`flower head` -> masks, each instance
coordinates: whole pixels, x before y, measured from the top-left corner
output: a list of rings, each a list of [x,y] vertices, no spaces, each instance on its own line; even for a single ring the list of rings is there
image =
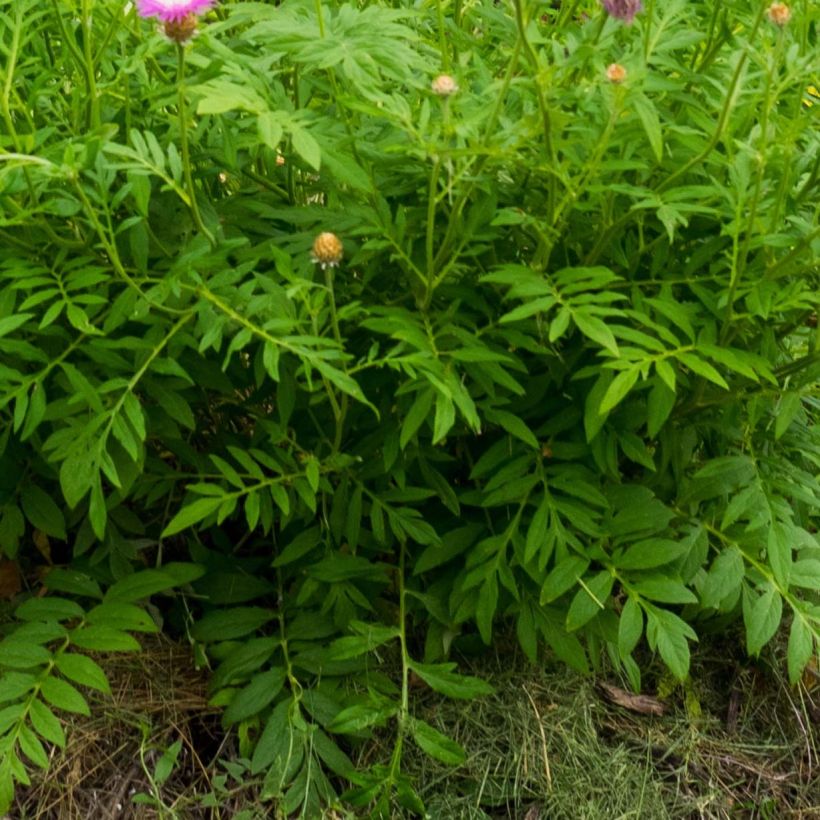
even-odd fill
[[[191,13],[180,20],[167,20],[163,23],[162,30],[166,37],[180,45],[185,43],[193,37],[197,32],[197,17],[195,13]]]
[[[312,260],[323,268],[337,266],[341,260],[343,253],[343,246],[341,241],[334,233],[328,232],[322,232],[315,238],[312,248]]]
[[[606,76],[609,81],[615,84],[620,84],[627,78],[627,70],[623,65],[616,63],[611,63],[606,70]]]
[[[778,26],[783,27],[789,22],[791,15],[791,9],[787,4],[780,2],[775,2],[770,5],[767,11],[768,16],[771,22]]]
[[[165,23],[179,23],[190,15],[201,14],[213,6],[216,0],[136,0],[137,9],[140,16],[145,17],[154,17]]]
[[[458,85],[452,76],[445,74],[441,74],[434,79],[431,84],[432,91],[439,96],[446,97],[456,93],[459,89]]]
[[[635,15],[643,9],[641,0],[601,0],[608,14],[625,22],[629,25],[633,22]]]

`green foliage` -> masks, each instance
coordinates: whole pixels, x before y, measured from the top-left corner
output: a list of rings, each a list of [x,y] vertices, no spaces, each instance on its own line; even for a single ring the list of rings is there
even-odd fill
[[[743,622],[749,654],[758,655],[781,628],[789,632],[786,666],[798,681],[820,640],[820,430],[817,419],[820,366],[816,110],[802,104],[816,51],[818,10],[800,4],[782,29],[768,22],[765,4],[648,3],[631,27],[609,18],[597,3],[440,6],[224,2],[203,21],[198,38],[179,49],[114,2],[55,3],[47,17],[33,0],[1,1],[0,35],[3,51],[0,264],[0,551],[30,563],[32,536],[66,544],[72,561],[47,577],[48,595],[22,602],[0,651],[0,812],[27,776],[24,762],[46,766],[44,743],[65,742],[57,710],[87,712],[82,686],[106,692],[105,672],[86,652],[137,651],[132,632],[152,630],[162,612],[213,668],[212,698],[238,733],[242,755],[286,816],[343,801],[387,817],[394,806],[423,810],[400,766],[404,741],[454,766],[469,752],[413,713],[417,688],[473,700],[492,691],[486,683],[458,673],[452,650],[493,641],[501,622],[514,624],[523,651],[534,662],[544,648],[583,673],[607,661],[638,690],[642,681],[634,650],[643,643],[682,681],[699,631]],[[378,731],[396,738],[390,764],[357,772],[348,755]],[[325,230],[342,237],[345,258],[337,268],[312,262],[311,244]],[[458,80],[452,96],[436,96],[429,83],[442,70]],[[607,80],[606,64],[618,61],[628,71],[622,83]],[[185,590],[148,609],[139,603],[173,588]],[[175,763],[171,751],[153,776],[158,787]]]

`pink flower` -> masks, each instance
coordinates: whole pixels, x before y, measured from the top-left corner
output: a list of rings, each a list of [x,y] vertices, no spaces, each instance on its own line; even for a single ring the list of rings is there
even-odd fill
[[[154,17],[164,22],[177,22],[183,20],[186,16],[204,12],[213,6],[215,0],[136,0],[138,14],[143,17]]]
[[[642,10],[642,4],[641,0],[601,0],[608,14],[614,17],[625,21],[628,25],[632,23],[636,14]]]

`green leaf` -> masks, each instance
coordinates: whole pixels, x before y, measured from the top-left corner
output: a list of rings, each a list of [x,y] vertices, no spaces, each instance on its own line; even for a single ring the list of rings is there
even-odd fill
[[[613,564],[619,569],[629,569],[633,570],[654,568],[668,564],[676,560],[690,549],[690,545],[684,541],[675,541],[668,539],[652,538],[636,542],[629,547],[623,555],[613,557]]]
[[[622,658],[630,655],[635,648],[643,632],[643,616],[641,608],[636,597],[629,595],[620,615],[618,633],[618,649]]]
[[[728,390],[728,385],[718,371],[710,364],[693,353],[678,353],[676,357],[694,372],[721,387]]]
[[[458,765],[464,762],[466,755],[463,748],[457,743],[422,720],[413,719],[411,723],[411,733],[418,746],[426,753],[435,759],[447,765]]]
[[[664,662],[675,677],[680,681],[684,681],[688,675],[690,659],[690,654],[687,638],[695,639],[694,631],[682,619],[668,611],[652,608],[647,611],[647,637],[652,648],[657,648]]]
[[[538,646],[537,641],[537,636],[532,608],[526,604],[522,604],[520,611],[516,620],[516,634],[520,645],[530,663],[536,663]]]
[[[19,314],[3,317],[5,318],[0,318],[0,337],[6,336],[24,325],[33,315],[29,313],[19,313]]]
[[[794,686],[799,681],[813,654],[814,639],[811,630],[801,612],[795,611],[789,635],[787,654],[788,671],[790,683]]]
[[[613,379],[607,388],[601,401],[598,411],[601,415],[607,414],[619,404],[629,392],[638,380],[639,372],[638,367],[632,367],[618,373]]]
[[[657,111],[651,100],[642,93],[635,93],[630,96],[630,100],[643,126],[656,161],[660,163],[663,158],[663,140],[660,119]]]
[[[617,357],[619,354],[619,349],[615,337],[604,321],[581,309],[573,309],[572,314],[573,322],[584,335],[608,350],[612,355]]]
[[[678,604],[697,603],[697,596],[678,579],[673,576],[660,575],[644,576],[631,583],[631,588],[645,598],[655,601],[671,604]]]
[[[13,635],[0,642],[0,667],[16,669],[27,669],[47,663],[51,660],[52,655],[47,649],[34,643],[17,640]]]
[[[18,740],[21,750],[32,763],[42,769],[47,769],[49,766],[49,758],[39,739],[25,724],[21,724],[18,733]]]
[[[456,668],[454,663],[426,664],[411,661],[410,668],[434,690],[449,697],[459,699],[472,699],[494,693],[494,689],[490,684],[476,677],[460,675],[452,671]]]
[[[0,703],[7,703],[11,701],[16,701],[34,689],[38,681],[38,677],[33,674],[16,672],[5,671],[0,676]]]
[[[498,409],[487,409],[484,414],[489,421],[499,424],[506,432],[527,444],[534,449],[538,450],[540,447],[538,440],[524,421],[514,414]]]
[[[771,584],[761,596],[755,596],[751,605],[744,606],[744,619],[746,626],[747,649],[750,655],[758,656],[762,648],[769,642],[776,632],[782,616],[782,597]]]
[[[303,160],[314,169],[319,171],[321,163],[321,150],[319,144],[313,136],[305,129],[291,123],[290,128],[292,147]]]
[[[286,545],[272,563],[272,567],[281,567],[296,562],[303,556],[307,554],[317,547],[321,543],[322,537],[322,533],[320,527],[313,527],[304,530],[297,535],[291,542]]]
[[[398,706],[393,704],[385,705],[378,705],[371,703],[359,703],[345,708],[338,712],[327,728],[334,733],[345,734],[358,733],[373,726],[383,726],[398,710]]]
[[[274,668],[262,673],[255,674],[249,683],[235,694],[223,716],[224,725],[230,725],[245,720],[266,708],[275,698],[283,688],[286,677],[284,669]]]
[[[340,776],[351,780],[355,779],[355,766],[344,752],[320,729],[316,728],[313,735],[313,745],[319,757],[329,770]]]
[[[600,612],[604,609],[614,583],[614,575],[605,569],[590,579],[578,590],[571,603],[566,618],[566,627],[569,632],[576,630],[587,623]]]
[[[475,619],[482,639],[487,645],[491,645],[492,635],[492,626],[498,603],[498,577],[493,571],[480,587],[475,612]]]
[[[74,645],[80,648],[95,651],[107,652],[112,651],[140,651],[140,644],[130,634],[102,625],[92,625],[74,629],[71,634],[71,640]]]
[[[62,652],[55,656],[55,665],[62,675],[79,684],[97,690],[106,694],[110,694],[110,687],[107,677],[101,667],[89,657],[74,653]]]
[[[650,438],[656,437],[669,417],[677,399],[675,391],[671,390],[663,380],[654,377],[654,386],[650,389],[647,401],[647,433]]]
[[[769,563],[776,579],[781,586],[788,587],[792,561],[792,534],[791,527],[780,522],[774,522],[769,529],[767,555]]]
[[[569,556],[554,567],[545,580],[541,592],[540,601],[542,605],[554,601],[573,587],[589,565],[589,560],[576,556]]]
[[[406,446],[416,433],[428,416],[433,403],[433,389],[428,387],[419,391],[402,423],[399,441],[401,450],[404,450]]]
[[[47,596],[42,598],[30,598],[18,607],[15,611],[15,615],[18,619],[28,621],[65,621],[84,617],[84,610],[75,601],[54,596]]]
[[[182,740],[177,740],[170,745],[162,754],[156,764],[153,775],[153,780],[157,786],[162,786],[171,774],[175,766],[182,747]]]
[[[137,572],[127,576],[114,584],[105,592],[104,601],[132,602],[143,599],[149,598],[153,595],[176,586],[176,580],[169,574],[160,570],[149,569]]]
[[[273,150],[277,149],[281,141],[283,134],[283,129],[282,118],[276,113],[268,111],[264,111],[257,116],[257,127],[259,136],[263,143]]]
[[[293,724],[290,719],[291,701],[283,700],[273,710],[267,721],[256,745],[251,762],[251,773],[256,774],[269,768],[278,770],[283,775],[289,768],[289,762],[297,753],[297,744]]]
[[[794,392],[787,392],[782,395],[776,411],[775,422],[775,438],[778,439],[784,434],[796,417],[800,410],[802,405],[802,397],[800,393]]]
[[[38,699],[34,699],[30,705],[29,716],[32,726],[39,735],[49,742],[61,748],[65,748],[66,740],[62,725],[51,709]]]
[[[820,560],[816,559],[800,559],[792,564],[789,578],[791,586],[820,592]]]
[[[455,423],[455,410],[454,405],[451,399],[442,392],[436,395],[435,406],[433,445],[442,441]]]
[[[20,503],[26,517],[34,527],[53,537],[65,540],[67,536],[64,517],[62,512],[50,495],[35,485],[30,484],[25,486],[21,494]]]
[[[158,632],[158,626],[146,610],[135,605],[116,601],[98,605],[89,610],[86,616],[86,621],[90,624],[97,624],[118,630],[151,633]]]
[[[77,689],[66,681],[49,675],[41,683],[40,692],[45,700],[54,706],[65,711],[81,714],[88,717],[90,713],[87,701]]]
[[[739,590],[745,574],[745,565],[740,551],[735,547],[730,547],[723,550],[715,559],[701,587],[701,605],[705,608],[719,608],[721,602],[728,598],[737,600],[736,596]]]
[[[224,498],[220,497],[211,497],[199,498],[181,509],[172,519],[161,533],[163,538],[176,534],[189,527],[205,519],[219,508]]]
[[[271,610],[255,607],[239,607],[230,609],[209,612],[192,626],[191,633],[196,640],[206,642],[232,640],[252,633],[275,618],[275,613]]]
[[[550,512],[550,507],[549,498],[545,495],[535,512],[528,528],[526,537],[524,555],[525,563],[529,563],[536,555],[540,553],[547,543],[547,531]],[[547,556],[539,555],[539,559],[549,557]],[[543,567],[545,562],[540,564]]]

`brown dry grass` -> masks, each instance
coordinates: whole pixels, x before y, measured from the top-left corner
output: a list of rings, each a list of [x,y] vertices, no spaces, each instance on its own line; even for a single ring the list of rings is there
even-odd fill
[[[724,647],[714,646],[711,654],[701,645],[689,689],[670,689],[661,677],[647,688],[661,688],[664,714],[641,714],[612,702],[594,682],[560,669],[533,668],[511,657],[481,659],[471,670],[493,681],[497,694],[475,703],[451,702],[424,690],[414,693],[414,712],[460,742],[468,752],[466,764],[454,769],[435,762],[408,744],[404,764],[434,818],[513,818],[517,820],[607,820],[614,818],[734,820],[760,818],[807,820],[820,817],[820,688],[810,677],[798,688],[789,687],[774,662],[751,664]],[[225,764],[238,756],[233,736],[222,733],[218,713],[207,705],[207,675],[196,671],[188,649],[160,637],[147,639],[141,656],[110,656],[103,661],[112,683],[112,696],[92,703],[92,718],[76,720],[69,728],[67,749],[53,752],[50,771],[20,793],[13,818],[60,820],[127,818],[263,818],[276,816],[275,808],[258,804],[258,783],[225,777]],[[151,790],[148,776],[161,752],[177,739],[183,742],[178,764],[161,790],[162,808],[132,805],[133,794]],[[358,749],[360,766],[387,761],[393,748],[387,734]],[[209,793],[217,808],[204,808],[200,800]]]

